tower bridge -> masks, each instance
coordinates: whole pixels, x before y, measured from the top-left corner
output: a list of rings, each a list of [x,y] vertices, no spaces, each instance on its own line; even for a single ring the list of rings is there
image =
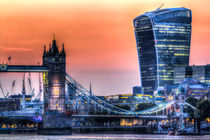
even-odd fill
[[[171,106],[175,102],[170,100],[162,103],[154,107],[141,111],[135,112],[137,111],[132,111],[123,109],[113,105],[93,95],[76,81],[70,75],[66,73],[66,54],[64,48],[64,43],[62,46],[62,50],[58,49],[55,38],[54,38],[52,42],[52,46],[50,43],[48,51],[44,45],[43,57],[42,55],[43,65],[8,65],[4,64],[0,65],[0,72],[18,72],[16,73],[25,72],[36,72],[43,73],[43,82],[44,104],[44,114],[24,114],[26,115],[20,114],[0,114],[2,118],[3,117],[13,117],[28,118],[32,117],[36,119],[42,117],[43,119],[43,127],[48,128],[53,128],[68,127],[72,121],[68,117],[60,116],[60,120],[56,117],[59,117],[59,114],[64,114],[68,111],[66,107],[66,93],[65,92],[66,86],[72,90],[76,96],[79,96],[83,98],[86,103],[87,101],[87,107],[91,106],[95,107],[96,106],[102,110],[107,111],[107,115],[89,115],[91,114],[84,115],[80,114],[72,115],[73,118],[117,118],[127,118],[156,119],[167,119],[167,115],[161,116],[155,114]],[[57,115],[49,117],[49,112],[56,112]]]

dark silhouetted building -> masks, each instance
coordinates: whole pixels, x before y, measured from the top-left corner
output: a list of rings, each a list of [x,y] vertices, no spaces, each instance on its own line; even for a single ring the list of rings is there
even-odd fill
[[[20,103],[20,99],[16,98],[0,98],[0,111],[1,113],[5,111],[11,111],[20,110],[21,107]]]
[[[163,90],[166,84],[173,84],[173,80],[174,66],[187,66],[189,63],[190,46],[191,36],[191,20],[192,22],[191,14],[191,10],[184,8],[169,8],[165,9],[158,9],[154,11],[148,12],[135,18],[134,20],[135,34],[136,40],[139,59],[141,80],[142,92],[146,94],[152,94],[156,90]]]
[[[20,103],[22,103],[23,99],[23,95],[21,94],[18,94],[14,95],[8,96],[10,97],[8,98],[20,100]],[[25,95],[25,102],[28,103],[32,101],[32,95]]]
[[[141,87],[139,86],[134,86],[133,89],[133,94],[141,94]]]
[[[203,83],[210,84],[210,65],[197,66],[193,65],[194,66],[188,66],[178,67],[174,67],[174,82],[175,84],[180,82],[184,80],[186,78],[194,78],[198,80]]]

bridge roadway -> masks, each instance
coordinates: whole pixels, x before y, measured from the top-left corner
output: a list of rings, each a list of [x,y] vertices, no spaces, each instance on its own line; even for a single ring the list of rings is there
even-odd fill
[[[72,118],[125,118],[142,119],[152,119],[161,120],[168,119],[168,116],[166,115],[72,115]],[[20,119],[28,119],[32,120],[35,119],[39,119],[40,121],[40,116],[41,118],[42,114],[37,114],[27,113],[23,114],[17,113],[3,113],[5,114],[0,114],[0,117],[3,118]]]
[[[40,65],[11,65],[1,64],[0,67],[0,72],[47,72],[49,71],[47,67]]]
[[[166,115],[72,115],[72,117],[79,118],[132,118],[139,119],[137,118],[146,119],[168,119],[168,116]]]

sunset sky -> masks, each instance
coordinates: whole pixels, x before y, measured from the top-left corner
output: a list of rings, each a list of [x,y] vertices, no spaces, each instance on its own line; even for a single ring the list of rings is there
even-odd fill
[[[133,24],[133,19],[137,16],[146,12],[154,10],[164,3],[162,8],[183,7],[191,9],[193,18],[192,25],[192,36],[191,45],[190,64],[202,65],[210,63],[210,13],[210,0],[0,0],[0,63],[7,62],[7,57],[12,56],[11,64],[23,64],[34,65],[42,61],[43,48],[44,44],[49,45],[53,38],[53,33],[55,33],[56,39],[59,46],[64,42],[67,56],[67,71],[72,77],[83,85],[88,88],[91,80],[93,91],[97,95],[107,95],[127,93],[132,93],[132,86],[140,85],[139,66]],[[16,74],[5,74],[0,73],[0,82],[3,83],[5,88],[9,88],[12,79],[18,77],[19,80],[16,87],[17,91],[21,88],[21,77]],[[34,80],[34,87],[38,89],[37,82],[38,76],[33,74]]]

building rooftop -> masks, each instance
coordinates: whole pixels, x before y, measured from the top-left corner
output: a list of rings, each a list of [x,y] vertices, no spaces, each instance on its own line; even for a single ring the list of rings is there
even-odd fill
[[[198,80],[194,78],[187,78],[180,82],[181,85],[189,85],[190,88],[198,88],[196,89],[203,88],[208,88],[208,85],[204,83],[202,83]]]
[[[147,12],[146,13],[160,14],[162,13],[174,11],[185,10],[190,10],[188,9],[183,7],[180,7],[176,8],[169,8],[161,9],[157,9],[153,11]]]
[[[175,11],[190,11],[192,10],[183,7],[179,7],[177,8],[169,8],[161,9],[157,9],[153,11],[147,12],[143,14],[138,16],[133,20],[134,24],[135,27],[135,21],[143,16],[147,16],[151,18],[154,18],[155,16],[167,13]]]
[[[181,83],[188,83],[191,84],[189,83],[193,84],[191,83],[196,84],[200,83],[200,81],[194,78],[188,78],[184,79]]]

